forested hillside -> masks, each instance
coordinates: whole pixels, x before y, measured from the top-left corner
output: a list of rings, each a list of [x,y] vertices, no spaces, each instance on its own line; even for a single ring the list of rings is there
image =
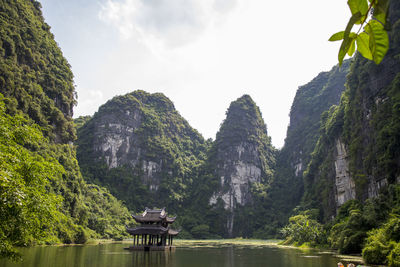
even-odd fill
[[[335,66],[328,72],[322,72],[310,82],[298,88],[290,112],[290,123],[287,130],[287,134],[283,148],[278,152],[276,171],[268,193],[270,198],[273,199],[267,213],[271,214],[271,222],[265,230],[268,236],[272,237],[277,235],[280,228],[287,223],[288,217],[299,203],[303,195],[303,172],[307,167],[320,134],[320,119],[323,112],[329,109],[333,105],[338,105],[341,95],[345,88],[346,76],[349,70],[350,60],[346,60],[341,67]]]
[[[50,31],[50,27],[43,20],[39,1],[0,1],[0,30],[1,34],[0,51],[0,110],[1,114],[0,159],[0,199],[0,256],[17,257],[15,247],[41,243],[81,243],[92,237],[122,237],[125,233],[124,224],[131,222],[126,208],[105,189],[87,184],[81,176],[75,153],[75,148],[71,143],[75,138],[75,131],[72,119],[73,106],[76,102],[72,73],[68,64]]]
[[[266,190],[274,173],[276,149],[272,147],[265,123],[258,107],[249,95],[245,95],[231,103],[226,113],[226,118],[222,123],[210,150],[206,161],[201,168],[198,184],[194,188],[192,200],[192,212],[189,216],[195,217],[207,216],[202,220],[209,226],[211,235],[219,235],[225,237],[234,237],[241,236],[246,237],[261,236],[263,232],[256,232],[267,223],[264,207],[269,204],[266,198]]]
[[[116,196],[123,201],[132,211],[141,212],[146,206],[153,207],[166,207],[170,213],[176,213],[185,208],[193,182],[197,176],[197,169],[205,159],[209,143],[181,117],[170,100],[161,93],[151,94],[139,90],[122,96],[115,97],[100,107],[93,117],[88,120],[78,131],[78,160],[85,177],[91,182],[106,186]]]
[[[400,102],[400,64],[399,60],[400,48],[400,1],[390,1],[390,15],[391,28],[389,32],[390,48],[383,61],[378,65],[357,55],[352,63],[348,77],[346,89],[341,98],[340,104],[332,107],[322,115],[321,122],[320,135],[309,165],[304,174],[304,183],[305,191],[301,205],[300,216],[291,218],[291,224],[285,231],[292,238],[291,231],[295,229],[295,223],[299,224],[300,220],[319,229],[319,239],[312,240],[311,236],[301,240],[295,238],[291,241],[327,244],[343,253],[362,253],[368,263],[385,264],[398,267],[400,243],[399,233],[400,217],[399,209],[400,199],[399,172],[400,152],[400,115],[399,110]],[[325,230],[316,226],[317,221],[324,224]]]
[[[400,6],[400,0],[390,0],[389,27],[390,50],[379,65],[358,55],[327,72],[321,73],[306,85],[299,87],[290,111],[290,121],[284,147],[279,151],[273,147],[260,109],[249,95],[244,95],[231,103],[214,141],[207,140],[184,119],[175,108],[173,102],[161,93],[150,93],[140,90],[112,98],[93,115],[72,119],[76,96],[71,69],[43,18],[39,1],[0,0],[0,257],[18,258],[17,247],[37,244],[84,243],[90,238],[122,238],[126,236],[125,225],[132,223],[128,210],[137,213],[148,207],[166,208],[170,214],[178,215],[175,226],[181,229],[180,238],[216,238],[235,237],[258,238],[285,237],[288,244],[330,247],[342,253],[361,253],[368,263],[400,266]]]

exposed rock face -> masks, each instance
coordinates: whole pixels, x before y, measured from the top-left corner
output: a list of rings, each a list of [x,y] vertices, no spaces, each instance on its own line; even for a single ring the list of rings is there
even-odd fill
[[[260,160],[260,156],[255,145],[253,144],[246,144],[242,143],[237,146],[230,148],[227,150],[223,151],[219,154],[220,160],[224,162],[223,165],[218,166],[218,171],[220,179],[221,188],[225,188],[228,190],[222,190],[214,193],[214,194],[210,200],[210,204],[216,204],[219,197],[224,201],[224,208],[228,210],[233,211],[237,204],[243,206],[247,204],[251,201],[250,187],[252,183],[261,182],[261,176],[262,168]]]
[[[350,61],[345,61],[341,67],[335,65],[329,72],[322,72],[310,82],[298,88],[290,112],[290,123],[287,130],[287,135],[284,146],[279,152],[277,159],[277,165],[274,177],[269,190],[268,195],[273,199],[270,210],[271,220],[280,222],[278,227],[283,227],[295,207],[299,205],[304,192],[303,173],[309,164],[311,156],[319,137],[321,115],[333,105],[339,104],[340,98],[342,93],[345,89],[346,76],[349,70]],[[276,235],[276,232],[270,232],[271,236]]]
[[[339,207],[347,201],[351,199],[355,199],[355,186],[354,182],[350,176],[348,164],[348,158],[345,146],[340,139],[335,140],[336,148],[336,153],[337,153],[334,164],[335,164],[335,169],[336,177],[335,181],[336,189],[336,205]]]
[[[275,151],[270,142],[267,132],[266,126],[261,116],[259,109],[247,94],[232,103],[227,112],[227,117],[223,123],[215,141],[212,149],[214,153],[209,160],[216,162],[214,174],[215,178],[219,180],[219,189],[215,190],[209,201],[209,205],[215,205],[221,198],[225,210],[229,211],[229,215],[226,219],[226,224],[228,236],[232,236],[235,226],[234,221],[236,208],[239,206],[245,207],[251,205],[253,196],[251,190],[252,185],[259,183],[266,184],[271,177],[275,162]]]
[[[193,166],[198,164],[205,158],[206,143],[202,136],[183,119],[175,109],[172,102],[162,94],[150,94],[143,91],[136,91],[124,96],[118,96],[104,104],[94,116],[83,126],[78,131],[78,156],[81,168],[86,172],[88,177],[102,184],[107,184],[111,191],[122,199],[126,200],[128,206],[143,209],[142,205],[132,204],[135,192],[137,195],[151,193],[152,197],[142,197],[143,205],[173,205],[174,201],[171,195],[181,200],[187,193],[185,189],[191,184]],[[106,165],[106,170],[103,170],[102,164]],[[174,207],[169,206],[170,210],[174,211]],[[175,199],[175,206],[179,202]],[[147,190],[142,189],[143,184]]]
[[[341,67],[335,66],[328,72],[322,72],[309,83],[300,87],[296,93],[290,112],[290,123],[288,127],[286,141],[281,153],[285,155],[281,160],[288,160],[287,164],[291,165],[295,176],[301,178],[305,169],[309,162],[311,154],[318,139],[318,133],[320,125],[320,118],[322,113],[327,110],[333,105],[339,104],[340,98],[346,86],[344,86],[349,69],[350,61],[346,60]]]
[[[381,63],[377,64],[358,55],[354,59],[346,83],[346,89],[338,106],[330,109],[329,113],[324,115],[317,147],[314,153],[305,178],[306,187],[305,201],[319,207],[324,214],[325,219],[329,220],[336,215],[337,209],[346,201],[350,199],[357,199],[363,201],[369,198],[376,197],[381,189],[389,184],[396,183],[400,174],[400,155],[399,151],[400,137],[400,122],[399,118],[400,94],[399,88],[400,74],[400,48],[399,44],[400,36],[400,1],[390,1],[390,20],[392,27],[389,33],[389,50]],[[329,188],[332,186],[335,195],[328,192],[323,196],[319,195],[320,188]]]
[[[126,165],[133,169],[138,166],[143,172],[141,176],[142,182],[146,184],[150,190],[157,190],[161,179],[162,165],[164,159],[157,159],[149,158],[141,153],[147,153],[147,150],[141,142],[140,130],[145,116],[138,106],[126,106],[122,112],[111,112],[102,114],[102,116],[96,116],[94,121],[93,144],[93,149],[99,160],[104,160],[109,169],[120,167]]]

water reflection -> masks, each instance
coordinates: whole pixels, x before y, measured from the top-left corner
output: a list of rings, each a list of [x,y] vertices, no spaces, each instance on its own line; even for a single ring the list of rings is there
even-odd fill
[[[222,247],[199,247],[195,248],[187,247],[181,247],[176,249],[176,251],[154,251],[150,252],[134,251],[127,251],[123,249],[126,245],[122,244],[107,244],[105,245],[96,245],[56,247],[39,247],[23,249],[24,262],[16,264],[5,260],[0,260],[0,267],[41,267],[45,266],[58,267],[160,267],[201,267],[205,266],[210,267],[275,267],[279,266],[292,267],[312,267],[329,266],[336,267],[339,260],[330,254],[311,252],[305,252],[294,249],[285,249],[274,247],[224,246]]]
[[[163,266],[167,267],[168,266],[173,266],[171,265],[173,257],[173,256],[175,252],[173,251],[155,251],[147,252],[137,251],[133,251],[132,254],[132,266],[135,267],[144,267]]]

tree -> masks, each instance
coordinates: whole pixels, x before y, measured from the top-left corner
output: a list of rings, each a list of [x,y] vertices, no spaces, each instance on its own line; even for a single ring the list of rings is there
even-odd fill
[[[0,257],[5,257],[16,259],[20,257],[16,247],[25,246],[33,242],[49,238],[58,217],[62,215],[57,208],[62,199],[48,191],[49,180],[53,177],[62,173],[63,168],[56,160],[46,159],[37,152],[46,141],[37,125],[20,115],[11,116],[7,114],[4,102],[4,98],[0,93]]]

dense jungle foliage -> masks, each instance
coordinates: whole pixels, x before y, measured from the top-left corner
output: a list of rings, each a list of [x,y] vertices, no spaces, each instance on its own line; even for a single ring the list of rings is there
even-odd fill
[[[126,205],[134,212],[140,212],[146,207],[166,207],[168,212],[178,216],[174,227],[181,228],[180,238],[219,238],[227,236],[227,218],[234,218],[233,236],[264,238],[276,236],[279,227],[288,244],[328,247],[343,253],[361,253],[368,263],[400,266],[400,117],[400,1],[391,0],[390,17],[390,49],[379,66],[357,55],[351,62],[344,62],[342,68],[334,67],[330,72],[322,73],[308,84],[299,88],[291,110],[291,119],[284,148],[278,153],[273,147],[260,111],[252,99],[246,95],[231,103],[215,141],[206,140],[181,117],[170,100],[161,93],[151,94],[139,91],[116,97],[104,104],[94,116],[87,116],[72,120],[73,107],[76,102],[72,71],[42,16],[40,2],[18,0],[12,1],[0,0],[0,257],[18,258],[17,247],[38,244],[71,243],[84,243],[90,238],[122,238],[126,236],[124,225],[133,223]],[[254,149],[256,156],[243,159],[261,168],[261,180],[251,184],[249,202],[246,206],[236,205],[233,210],[226,209],[222,198],[210,206],[210,198],[216,191],[225,192],[230,189],[228,183],[221,184],[221,175],[225,168],[235,160],[229,157],[231,150],[243,144]],[[335,143],[338,139],[345,144],[350,175],[354,181],[356,199],[348,201],[338,209],[335,201]],[[103,145],[123,144],[117,152]],[[295,173],[295,168],[300,162],[305,173]],[[370,185],[376,186],[381,193],[374,196]],[[127,140],[126,132],[135,137]],[[341,94],[346,78],[346,90]],[[75,146],[76,130],[79,137]]]
[[[308,167],[304,175],[305,191],[300,210],[306,210],[312,208],[318,208],[317,220],[323,225],[328,239],[324,244],[337,249],[342,253],[363,253],[363,257],[368,263],[385,264],[392,266],[399,266],[399,239],[397,235],[399,212],[399,187],[400,137],[399,133],[400,127],[399,110],[400,102],[400,64],[399,60],[400,42],[400,1],[391,1],[390,15],[392,27],[389,32],[390,48],[382,63],[378,65],[357,55],[353,62],[348,76],[346,89],[338,106],[333,106],[321,116],[320,136]],[[334,159],[336,151],[335,144],[339,140],[346,145],[349,173],[354,182],[356,200],[351,200],[342,205],[337,214],[335,204],[335,172]],[[373,197],[373,191],[370,187],[380,185],[378,197]]]
[[[17,246],[47,243],[84,243],[89,238],[120,238],[126,235],[124,225],[132,222],[128,210],[104,188],[86,183],[81,175],[75,153],[75,148],[71,143],[75,137],[75,131],[72,119],[72,108],[76,101],[72,73],[69,65],[50,32],[50,28],[43,20],[40,3],[36,1],[0,1],[0,30],[1,34],[0,47],[0,168],[0,257],[18,258]]]
[[[153,207],[166,207],[171,214],[178,213],[184,208],[199,167],[204,161],[210,142],[206,140],[195,130],[188,123],[175,109],[173,103],[161,93],[150,94],[140,90],[121,96],[115,97],[100,107],[98,111],[78,131],[78,157],[80,166],[86,178],[91,182],[105,186],[117,197],[122,200],[131,211],[142,212],[146,206]],[[124,143],[115,155],[109,154],[108,150],[103,151],[102,146],[111,142]],[[151,177],[147,177],[144,172],[150,163],[159,164],[159,169],[155,170],[151,169]],[[107,165],[106,157],[114,157],[120,160],[117,165],[112,168]],[[158,188],[149,188],[153,182],[159,183]]]
[[[54,141],[64,143],[74,140],[75,134],[72,118],[73,107],[76,101],[72,72],[68,63],[54,39],[53,35],[50,31],[50,26],[45,23],[41,11],[41,4],[36,1],[26,1],[20,0],[12,1],[0,0],[0,92],[8,99],[6,104],[10,112],[21,110],[40,125],[45,135],[50,137]]]
[[[40,127],[28,117],[20,111],[12,116],[8,114],[5,105],[6,100],[0,93],[0,195],[1,199],[0,206],[0,256],[10,257],[15,259],[19,256],[16,247],[37,244],[68,243],[85,243],[88,238],[122,238],[125,234],[124,224],[132,223],[127,209],[106,190],[95,185],[86,184],[80,174],[73,146],[52,143],[44,137]]]

